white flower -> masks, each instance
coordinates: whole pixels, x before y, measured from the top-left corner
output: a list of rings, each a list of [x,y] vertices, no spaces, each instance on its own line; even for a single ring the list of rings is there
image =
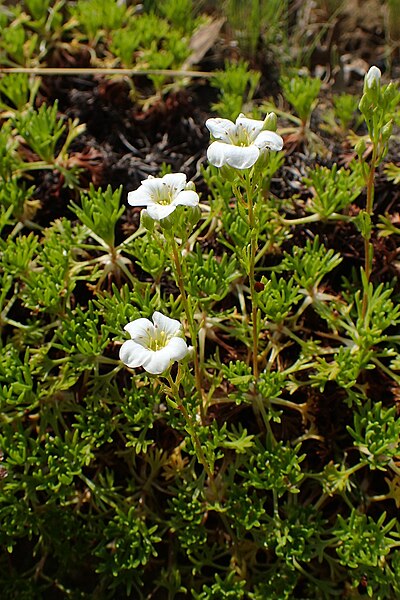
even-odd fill
[[[140,318],[127,324],[124,328],[130,334],[131,339],[124,342],[120,349],[120,360],[130,368],[135,368],[141,366],[148,372],[152,374],[161,374],[174,362],[182,359],[190,352],[183,337],[182,326],[180,322],[165,316],[159,312],[155,311],[153,315],[153,323],[149,320],[145,318]]]
[[[215,166],[220,167],[227,165],[239,169],[244,169],[252,167],[258,159],[261,152],[267,149],[278,151],[282,149],[283,143],[282,137],[272,131],[264,130],[265,121],[246,118],[243,114],[240,114],[234,123],[228,119],[218,118],[211,118],[206,121],[206,125],[215,141],[208,148],[207,155],[209,162]]]
[[[380,69],[375,66],[371,66],[368,72],[365,76],[364,83],[364,89],[367,90],[375,88],[377,89],[380,85],[381,76],[381,72]]]
[[[178,205],[197,206],[199,202],[199,195],[191,189],[187,189],[186,175],[181,173],[174,173],[172,174],[167,174],[161,178],[155,178],[149,175],[148,179],[141,182],[141,186],[136,190],[128,193],[128,203],[133,206],[146,206],[148,215],[153,219],[158,221],[165,218],[173,212]]]

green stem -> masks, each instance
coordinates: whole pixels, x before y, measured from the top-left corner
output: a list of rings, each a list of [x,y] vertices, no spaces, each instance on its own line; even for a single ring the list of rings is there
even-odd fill
[[[342,221],[347,222],[351,221],[353,217],[333,212],[327,216],[321,215],[319,213],[315,213],[300,218],[290,219],[280,218],[280,222],[285,225],[291,226],[296,225],[309,223],[323,221],[321,222],[334,221]]]
[[[166,393],[170,392],[170,397],[174,404],[182,414],[186,422],[186,430],[189,434],[193,443],[197,458],[199,462],[203,467],[207,475],[215,502],[219,504],[220,500],[220,493],[214,475],[203,451],[200,440],[196,432],[196,427],[195,423],[182,402],[179,393],[179,386],[173,380],[170,374],[166,375],[170,388]],[[228,520],[227,515],[220,511],[218,511],[226,530],[230,536],[232,541],[234,552],[239,563],[240,561],[240,551],[237,538]]]
[[[246,176],[246,191],[248,212],[249,224],[251,235],[250,247],[249,268],[248,274],[249,278],[250,292],[252,308],[252,339],[253,347],[252,351],[253,365],[253,373],[255,381],[257,381],[259,372],[258,367],[258,316],[255,285],[255,265],[258,246],[258,231],[255,222],[253,196],[254,188],[251,183],[249,176]]]
[[[364,240],[365,267],[366,285],[363,292],[362,309],[362,318],[366,316],[368,305],[368,285],[371,275],[373,255],[373,247],[369,237],[365,237]],[[367,184],[367,192],[366,211],[369,216],[372,216],[373,212],[374,190],[374,182],[376,165],[377,155],[377,144],[374,140],[373,145],[373,150]]]
[[[210,485],[216,498],[218,498],[218,491],[215,482],[214,475],[208,463],[202,448],[200,440],[195,430],[195,426],[193,421],[186,408],[182,402],[179,393],[179,389],[176,383],[172,379],[171,375],[168,373],[167,378],[172,394],[172,400],[175,402],[178,409],[182,414],[186,422],[186,429],[192,440],[195,450],[197,458],[204,468],[210,481]]]
[[[185,290],[183,272],[177,244],[173,234],[168,236],[170,241],[172,250],[175,267],[177,283],[179,288],[182,301],[186,316],[193,349],[193,353],[195,377],[195,382],[200,404],[200,416],[203,424],[205,421],[205,417],[203,401],[202,385],[201,372],[199,360],[197,328],[195,322],[193,308],[189,300]]]
[[[400,385],[400,377],[393,372],[390,368],[385,366],[378,358],[374,357],[372,357],[372,361],[384,372],[391,378],[395,381],[397,385]]]

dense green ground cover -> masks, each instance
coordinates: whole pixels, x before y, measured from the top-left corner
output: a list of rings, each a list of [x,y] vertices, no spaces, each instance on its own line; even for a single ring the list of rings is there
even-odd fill
[[[221,6],[187,0],[139,3],[104,0],[1,2],[0,7],[0,256],[0,386],[0,590],[4,600],[103,599],[243,599],[262,600],[352,598],[394,599],[400,596],[400,464],[398,407],[400,375],[398,132],[400,92],[391,80],[398,71],[399,16],[394,2],[375,2],[377,26],[362,30],[367,51],[352,46],[349,14],[339,2],[299,3],[280,0],[243,3],[228,1]]]

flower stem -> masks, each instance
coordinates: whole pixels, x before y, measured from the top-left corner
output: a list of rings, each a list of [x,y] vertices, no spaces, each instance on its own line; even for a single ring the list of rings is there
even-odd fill
[[[195,423],[181,400],[179,392],[179,384],[173,381],[170,372],[166,377],[170,387],[168,391],[173,404],[182,414],[186,422],[186,430],[190,436],[199,462],[203,467],[208,477],[209,485],[213,495],[214,502],[219,506],[221,499],[221,494],[219,489],[213,472],[208,462],[204,452],[199,438],[196,432],[196,427]],[[237,559],[240,560],[240,552],[237,537],[224,512],[219,510],[218,512],[227,532],[230,536]]]
[[[213,473],[203,451],[200,440],[196,432],[194,423],[190,415],[181,400],[179,393],[179,387],[173,380],[170,374],[168,374],[167,379],[171,389],[172,397],[171,399],[175,402],[178,409],[183,416],[186,422],[186,429],[192,440],[195,450],[197,458],[204,468],[210,481],[210,485],[214,493],[217,492]]]
[[[362,317],[366,317],[368,298],[368,286],[371,274],[373,255],[373,246],[370,241],[370,237],[364,236],[365,269],[366,285],[364,289],[362,303]],[[376,165],[377,155],[377,144],[373,141],[373,150],[371,160],[369,173],[367,181],[367,189],[366,212],[371,217],[373,213],[374,189],[374,182]]]
[[[171,244],[172,251],[176,274],[176,278],[186,316],[193,349],[194,366],[195,376],[195,382],[200,404],[200,416],[203,424],[205,421],[205,417],[203,400],[201,372],[199,360],[198,343],[197,330],[194,317],[193,308],[186,293],[184,283],[184,276],[181,263],[177,244],[173,234],[168,236]]]
[[[246,191],[248,212],[249,224],[251,234],[250,243],[250,247],[249,266],[248,271],[252,309],[252,349],[253,371],[254,378],[257,382],[258,376],[258,316],[255,285],[255,265],[258,246],[258,231],[255,222],[253,197],[254,189],[249,176],[246,176]]]

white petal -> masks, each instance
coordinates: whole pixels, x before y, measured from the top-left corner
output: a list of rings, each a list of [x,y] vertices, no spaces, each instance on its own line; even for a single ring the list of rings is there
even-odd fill
[[[148,203],[152,201],[152,196],[149,190],[142,185],[136,190],[132,191],[128,193],[128,203],[133,206],[147,206]]]
[[[169,342],[166,347],[170,354],[172,360],[180,360],[184,358],[188,354],[189,350],[186,343],[184,339],[179,337],[173,337]]]
[[[185,190],[185,191],[180,192],[174,200],[173,203],[176,205],[197,206],[199,202],[199,197],[197,193],[193,191],[189,190]]]
[[[147,205],[147,212],[150,217],[155,220],[159,221],[164,218],[170,215],[176,208],[176,204],[171,204],[165,205],[154,203]]]
[[[251,141],[254,141],[263,129],[264,125],[264,121],[246,118],[241,114],[236,120],[236,131],[238,132],[239,129],[242,128],[247,132]]]
[[[230,147],[230,144],[223,143],[216,141],[211,144],[207,150],[207,157],[209,162],[216,167],[220,167],[226,164],[226,149]]]
[[[140,344],[146,344],[148,339],[154,334],[154,327],[153,323],[149,320],[145,318],[140,318],[127,324],[124,328],[130,335],[132,339],[136,342]]]
[[[275,151],[280,151],[283,147],[283,138],[274,132],[265,130],[259,134],[253,144],[260,149],[264,149],[268,148]]]
[[[150,177],[147,179],[142,181],[141,184],[142,183],[141,187],[152,197],[159,195],[164,186],[162,182],[164,178],[160,178]]]
[[[230,139],[230,135],[233,134],[236,128],[234,123],[228,119],[218,118],[211,118],[206,121],[205,125],[209,130],[211,134],[215,139],[224,141],[229,143]]]
[[[137,343],[132,340],[128,340],[123,343],[120,349],[119,356],[121,361],[129,367],[134,368],[141,366],[147,363],[151,355],[151,351],[141,345]]]
[[[380,69],[375,66],[371,66],[368,72],[365,77],[365,86],[369,89],[373,88],[374,87],[378,88],[380,84],[381,77],[381,73]]]
[[[165,175],[162,179],[163,184],[167,184],[170,189],[174,189],[178,192],[185,189],[186,183],[186,175],[182,173],[171,173]]]
[[[164,372],[170,365],[173,361],[167,347],[155,352],[151,352],[151,356],[149,358],[143,366],[148,373],[155,374],[160,374]]]
[[[255,145],[247,146],[237,146],[226,144],[219,142],[214,142],[208,149],[207,156],[210,163],[218,167],[226,165],[239,169],[245,169],[253,166],[259,157],[259,150]]]
[[[164,315],[158,311],[155,311],[152,317],[154,325],[159,331],[163,331],[169,336],[167,337],[172,337],[178,334],[182,331],[182,325],[180,321],[171,318]]]

